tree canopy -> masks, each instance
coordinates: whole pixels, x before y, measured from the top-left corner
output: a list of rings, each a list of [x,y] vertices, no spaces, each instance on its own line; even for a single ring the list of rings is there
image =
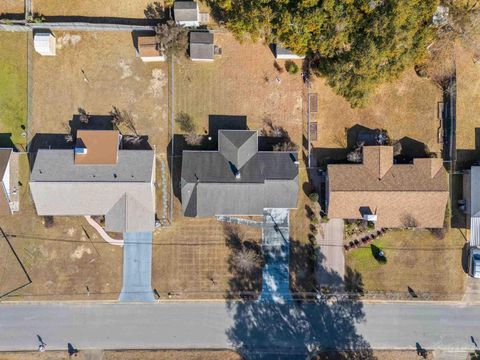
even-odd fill
[[[363,106],[370,95],[380,83],[393,80],[407,68],[422,59],[433,36],[431,25],[432,16],[438,4],[438,0],[245,0],[210,0],[210,5],[215,9],[214,14],[224,19],[227,26],[239,39],[250,38],[254,39],[264,38],[268,41],[280,43],[297,54],[308,55],[312,58],[311,68],[314,73],[325,78],[338,94],[342,95],[354,106]]]

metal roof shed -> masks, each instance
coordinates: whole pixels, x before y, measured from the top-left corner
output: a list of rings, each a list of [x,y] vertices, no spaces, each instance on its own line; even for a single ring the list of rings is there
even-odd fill
[[[213,33],[206,31],[190,31],[189,50],[191,60],[196,61],[214,61],[214,37]]]
[[[56,40],[52,33],[47,32],[41,33],[43,32],[34,34],[34,48],[36,52],[43,56],[56,56]]]

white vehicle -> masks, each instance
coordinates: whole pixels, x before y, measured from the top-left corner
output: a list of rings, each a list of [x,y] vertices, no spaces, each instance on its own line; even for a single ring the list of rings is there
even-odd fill
[[[475,278],[480,278],[480,248],[475,247],[470,249],[469,258],[469,275]]]

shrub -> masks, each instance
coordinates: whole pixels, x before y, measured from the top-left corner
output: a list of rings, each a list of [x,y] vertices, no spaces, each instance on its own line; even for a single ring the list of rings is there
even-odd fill
[[[315,217],[311,219],[311,224],[316,225],[320,224],[319,223],[319,221],[317,217]]]
[[[298,65],[295,62],[291,61],[286,61],[285,66],[286,69],[289,74],[293,74],[292,75],[297,73],[299,69]]]
[[[201,145],[203,141],[203,137],[200,135],[194,133],[190,133],[183,136],[187,144],[193,146],[197,146]]]
[[[309,195],[309,199],[313,202],[318,202],[319,200],[319,194],[316,192],[311,192]]]
[[[316,236],[318,233],[318,231],[316,227],[315,227],[311,228],[311,230],[312,234]]]
[[[44,216],[43,221],[43,225],[44,223],[45,228],[50,228],[54,226],[54,220],[53,216]]]

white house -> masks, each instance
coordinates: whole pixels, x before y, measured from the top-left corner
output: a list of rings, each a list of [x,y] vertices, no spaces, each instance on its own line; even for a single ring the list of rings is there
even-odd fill
[[[198,4],[194,1],[175,1],[173,8],[174,14],[174,18],[176,23],[181,26],[192,27],[200,27],[200,16]]]

